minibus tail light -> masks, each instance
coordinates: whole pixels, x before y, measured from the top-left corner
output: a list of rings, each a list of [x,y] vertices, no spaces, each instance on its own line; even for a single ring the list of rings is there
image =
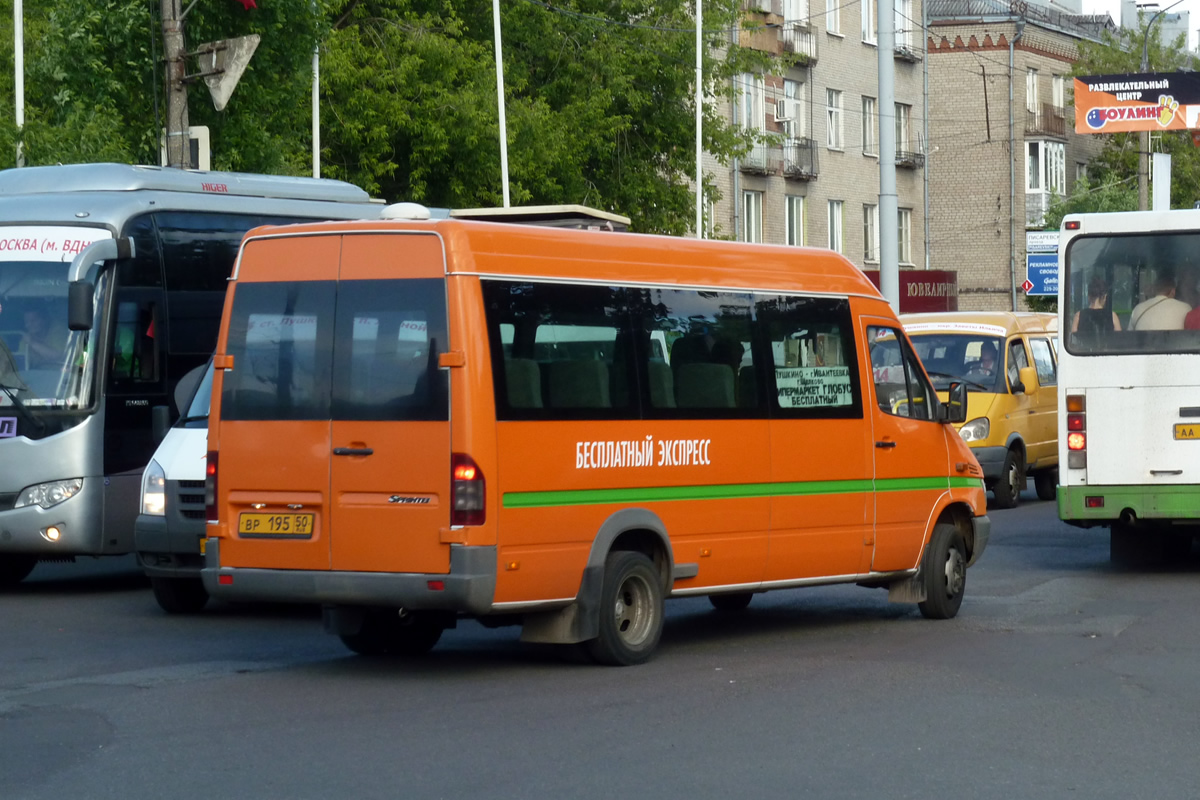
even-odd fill
[[[482,472],[471,458],[467,454],[454,453],[452,457],[452,497],[451,526],[475,526],[483,524],[486,516],[485,499],[485,480]]]
[[[218,455],[216,451],[211,451],[206,454],[205,475],[205,493],[206,515],[207,523],[216,524],[218,520],[217,503],[217,469]]]

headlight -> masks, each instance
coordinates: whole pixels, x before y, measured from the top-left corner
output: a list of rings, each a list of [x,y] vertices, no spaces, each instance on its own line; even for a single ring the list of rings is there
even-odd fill
[[[37,505],[44,509],[48,509],[69,499],[81,491],[83,483],[81,478],[54,481],[27,487],[21,491],[15,503],[15,508]]]
[[[165,515],[165,473],[161,466],[152,459],[144,472],[141,490],[141,513],[146,515],[161,516]]]
[[[990,432],[990,426],[988,418],[984,417],[975,419],[965,423],[960,427],[959,432],[962,439],[966,442],[973,442],[986,440]]]

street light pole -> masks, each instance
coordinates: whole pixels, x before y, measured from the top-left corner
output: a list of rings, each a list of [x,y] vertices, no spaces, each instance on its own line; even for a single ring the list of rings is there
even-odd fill
[[[1148,130],[1141,130],[1139,134],[1138,181],[1138,208],[1143,211],[1148,209],[1148,181],[1150,154],[1150,135]],[[1184,0],[1177,1],[1157,11],[1150,19],[1145,28],[1140,66],[1140,73],[1148,73],[1148,38],[1153,25],[1160,16],[1175,6],[1180,4]]]

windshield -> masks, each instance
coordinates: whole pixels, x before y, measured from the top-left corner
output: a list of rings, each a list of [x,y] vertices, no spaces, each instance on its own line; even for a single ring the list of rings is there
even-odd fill
[[[1118,353],[1165,353],[1200,352],[1200,232],[1185,232],[1077,237],[1070,242],[1065,253],[1066,273],[1062,293],[1067,351],[1084,356]]]
[[[991,392],[1004,391],[1003,372],[998,366],[1002,338],[980,333],[930,333],[914,334],[910,331],[910,339],[937,391],[946,391],[952,381],[966,381],[972,390]]]
[[[67,324],[67,277],[72,257],[93,241],[110,235],[100,229],[45,226],[13,226],[0,229],[0,406],[24,406],[29,413],[57,409],[78,409],[90,406],[93,364],[88,361],[91,332],[69,331]],[[97,286],[98,291],[107,280],[102,277]]]

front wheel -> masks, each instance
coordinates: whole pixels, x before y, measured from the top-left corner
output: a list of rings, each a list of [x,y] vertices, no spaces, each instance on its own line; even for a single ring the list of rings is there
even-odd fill
[[[1024,460],[1020,452],[1015,448],[1007,451],[1000,476],[996,481],[993,487],[993,493],[996,507],[1006,509],[1014,508],[1018,505],[1020,493],[1024,487],[1025,481],[1025,469]]]
[[[926,594],[926,600],[919,603],[920,613],[928,619],[949,619],[955,616],[960,608],[965,590],[966,570],[967,561],[963,536],[953,524],[939,522],[935,527],[923,569]]]
[[[171,614],[193,614],[202,610],[207,603],[209,596],[200,578],[171,578],[151,577],[151,586],[155,599],[163,610]]]
[[[12,586],[20,582],[30,574],[36,565],[38,560],[36,556],[20,554],[0,554],[0,588]]]
[[[664,613],[664,601],[661,577],[650,559],[640,552],[626,551],[614,551],[606,559],[599,614],[599,636],[587,643],[590,654],[599,663],[622,666],[642,663],[649,659],[657,646],[662,632]]]

